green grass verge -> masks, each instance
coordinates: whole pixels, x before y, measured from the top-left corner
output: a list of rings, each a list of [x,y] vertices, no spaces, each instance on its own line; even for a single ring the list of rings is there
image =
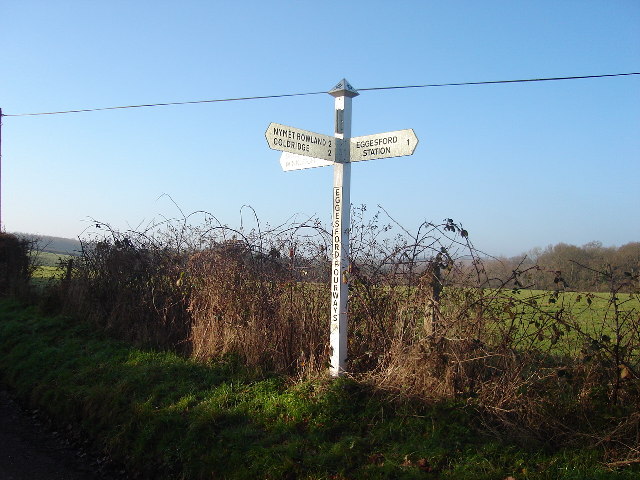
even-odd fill
[[[377,479],[503,479],[510,475],[518,479],[636,479],[639,469],[611,471],[599,463],[601,452],[583,449],[546,451],[541,447],[524,449],[481,436],[475,428],[474,412],[453,402],[434,405],[394,401],[365,385],[347,379],[306,381],[292,384],[282,378],[249,371],[232,358],[204,365],[167,353],[139,349],[111,340],[86,325],[63,317],[43,317],[33,308],[26,308],[11,300],[0,300],[0,379],[31,405],[43,409],[60,422],[72,423],[127,467],[153,478],[180,478],[279,479],[286,478],[329,479],[358,478]]]

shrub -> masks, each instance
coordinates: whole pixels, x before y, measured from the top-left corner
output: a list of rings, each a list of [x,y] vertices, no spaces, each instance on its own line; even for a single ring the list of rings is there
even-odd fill
[[[0,295],[20,295],[26,293],[27,288],[31,273],[30,258],[29,253],[31,249],[31,242],[8,233],[0,232]]]
[[[81,258],[75,260],[63,292],[65,309],[75,315],[83,316],[111,332],[117,337],[141,345],[179,350],[189,353],[187,341],[190,329],[190,322],[186,307],[188,292],[180,282],[187,256],[183,253],[149,241],[148,237],[118,234],[112,231],[112,238],[93,242],[83,242]]]

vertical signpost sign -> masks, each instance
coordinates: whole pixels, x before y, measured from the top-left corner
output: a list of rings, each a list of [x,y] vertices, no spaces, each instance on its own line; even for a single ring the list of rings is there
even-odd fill
[[[412,129],[351,138],[352,99],[359,94],[344,78],[328,93],[335,98],[335,122],[334,137],[324,135],[274,123],[270,124],[265,135],[270,148],[282,151],[280,162],[283,170],[287,171],[334,165],[333,197],[331,227],[332,235],[331,268],[330,345],[330,374],[336,377],[345,372],[347,367],[347,331],[348,279],[346,274],[349,262],[350,200],[351,162],[409,155],[413,154],[418,141]]]
[[[331,275],[330,358],[330,374],[337,377],[346,370],[347,350],[347,311],[348,289],[347,276],[343,274],[348,269],[349,257],[350,201],[351,165],[349,159],[350,149],[352,106],[352,99],[359,93],[344,79],[329,92],[335,99],[335,136],[338,147],[336,159],[334,166],[332,228]]]

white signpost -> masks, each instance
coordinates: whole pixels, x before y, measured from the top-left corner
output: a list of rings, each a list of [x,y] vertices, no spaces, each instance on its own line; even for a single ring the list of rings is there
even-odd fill
[[[351,138],[352,98],[360,94],[344,78],[328,93],[335,98],[335,136],[332,137],[274,123],[270,124],[265,134],[270,149],[283,151],[280,161],[283,170],[287,171],[333,165],[334,171],[332,218],[331,284],[330,331],[330,374],[335,377],[340,375],[346,371],[347,354],[347,324],[348,278],[346,274],[349,261],[350,198],[351,162],[412,155],[419,141],[412,129],[402,130],[359,137]]]

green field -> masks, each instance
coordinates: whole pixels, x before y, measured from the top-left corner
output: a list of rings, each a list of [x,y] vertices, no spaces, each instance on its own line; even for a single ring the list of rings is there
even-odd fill
[[[583,316],[585,320],[594,320],[606,316],[607,311],[611,308],[612,296],[606,292],[573,292],[569,291],[556,293],[551,291],[537,290],[528,290],[522,289],[514,292],[507,290],[513,298],[517,299],[521,302],[533,306],[539,306],[551,312],[556,312],[562,308],[570,308],[572,312],[577,313]],[[624,311],[637,310],[640,308],[640,296],[636,294],[622,293],[615,294],[616,300]]]
[[[640,340],[637,320],[640,313],[640,296],[636,294],[620,293],[613,295],[602,292],[558,292],[538,290],[485,290],[482,296],[487,317],[493,319],[486,324],[491,343],[495,344],[506,338],[514,348],[520,351],[536,350],[561,358],[588,358],[597,349],[611,357],[621,358],[615,351],[622,352],[627,359],[639,358],[640,352]]]
[[[31,276],[33,284],[41,288],[49,282],[61,279],[66,272],[62,266],[62,262],[68,261],[72,257],[69,255],[59,254],[41,251],[35,251],[32,258],[33,264],[33,270]]]
[[[55,267],[60,265],[61,261],[65,261],[72,257],[70,255],[60,254],[42,251],[36,251],[32,253],[34,264],[37,266],[46,266]]]
[[[506,315],[505,320],[509,317],[510,308],[517,313],[522,322],[529,322],[529,328],[535,328],[537,324],[556,324],[557,328],[562,328],[567,336],[577,335],[577,330],[594,338],[611,337],[622,331],[626,331],[625,327],[630,317],[639,315],[640,309],[640,296],[636,294],[618,293],[614,295],[602,292],[554,292],[538,290],[519,290],[508,295],[517,302],[505,310]]]

